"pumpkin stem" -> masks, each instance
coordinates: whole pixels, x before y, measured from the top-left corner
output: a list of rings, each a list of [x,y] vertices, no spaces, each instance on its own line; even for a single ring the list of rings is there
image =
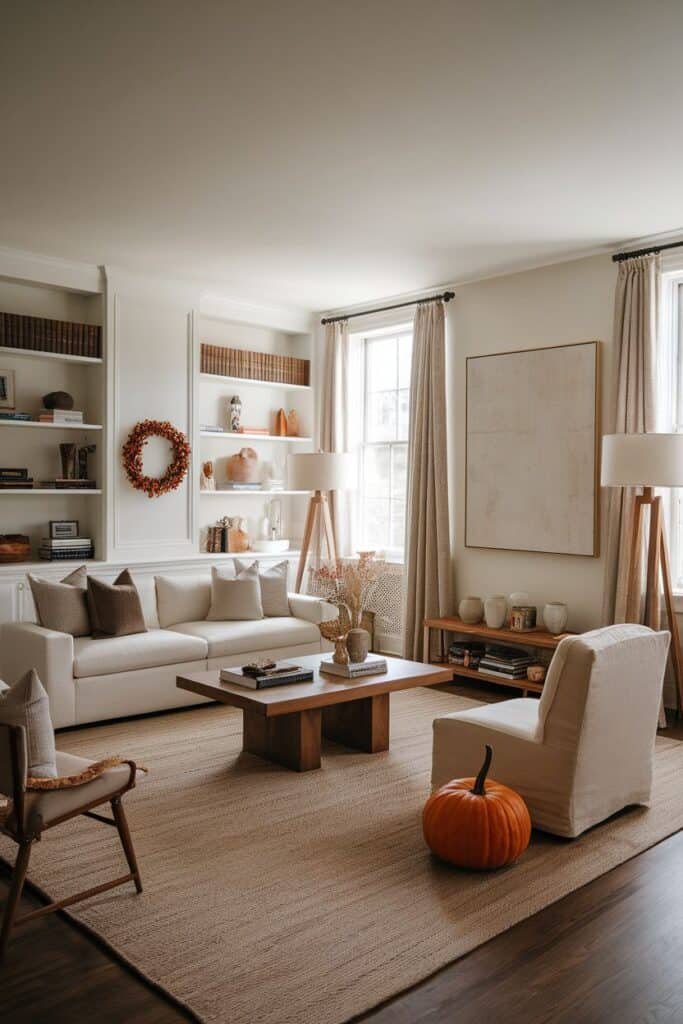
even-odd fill
[[[486,753],[485,759],[471,792],[477,795],[485,795],[485,782],[491,763],[493,752],[492,747],[488,744],[485,745]]]

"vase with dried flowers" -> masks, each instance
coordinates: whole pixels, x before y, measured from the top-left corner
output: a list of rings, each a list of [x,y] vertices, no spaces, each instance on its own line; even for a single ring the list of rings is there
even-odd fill
[[[367,610],[377,582],[386,571],[385,561],[375,559],[374,552],[361,552],[358,559],[340,559],[324,563],[312,572],[312,576],[316,591],[327,600],[339,608],[341,622],[347,615],[350,627],[346,635],[346,645],[350,661],[356,663],[366,659],[370,646],[370,635],[361,625],[363,615]]]

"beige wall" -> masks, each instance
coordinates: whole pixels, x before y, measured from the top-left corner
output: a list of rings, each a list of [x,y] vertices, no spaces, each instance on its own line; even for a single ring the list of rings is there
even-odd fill
[[[604,567],[603,556],[597,558],[465,548],[464,544],[465,482],[465,371],[467,356],[592,340],[600,340],[603,431],[613,429],[609,417],[612,369],[611,342],[614,288],[617,270],[608,256],[598,256],[462,286],[448,307],[450,470],[450,484],[456,591],[458,599],[467,594],[485,595],[527,590],[537,606],[551,600],[567,602],[570,612],[569,627],[580,631],[600,625]],[[606,502],[602,500],[603,544],[604,550],[604,523]],[[510,496],[511,512],[514,512],[514,495]]]

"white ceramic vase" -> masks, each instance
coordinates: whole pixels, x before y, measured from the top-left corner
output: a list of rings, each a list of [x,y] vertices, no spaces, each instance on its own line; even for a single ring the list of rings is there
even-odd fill
[[[557,635],[565,631],[568,619],[568,609],[566,604],[558,602],[550,602],[545,604],[543,611],[543,621],[547,630],[553,635]]]
[[[531,599],[528,592],[513,592],[508,597],[510,608],[517,607],[531,606]]]
[[[504,595],[494,595],[485,599],[484,606],[484,611],[486,624],[489,628],[498,629],[502,628],[506,620],[507,610],[507,600]]]
[[[459,613],[461,620],[467,624],[476,624],[482,621],[484,611],[484,606],[482,601],[479,597],[473,596],[466,596],[459,602]]]

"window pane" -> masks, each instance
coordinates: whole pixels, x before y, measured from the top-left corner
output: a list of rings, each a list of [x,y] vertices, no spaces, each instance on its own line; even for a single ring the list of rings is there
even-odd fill
[[[363,549],[381,549],[386,547],[389,541],[390,533],[390,503],[388,499],[377,499],[367,498],[364,503],[363,544]]]
[[[405,526],[405,501],[393,501],[391,508],[390,547],[403,551],[404,546]]]
[[[406,497],[407,477],[407,444],[398,444],[391,447],[391,455],[392,470],[391,481],[391,496],[403,501]]]
[[[398,424],[396,437],[400,440],[407,440],[409,435],[409,400],[410,396],[409,389],[405,389],[398,392]]]
[[[411,365],[412,355],[412,335],[402,337],[398,339],[398,388],[409,388],[410,384]]]
[[[396,436],[397,398],[397,393],[385,391],[368,394],[367,399],[367,412],[366,441],[373,442],[394,440]]]
[[[396,339],[392,337],[367,341],[367,379],[366,388],[368,392],[372,392],[395,389],[397,385],[397,362]]]
[[[391,450],[388,445],[369,445],[364,450],[363,484],[364,494],[368,497],[388,497],[390,490],[390,476]]]

